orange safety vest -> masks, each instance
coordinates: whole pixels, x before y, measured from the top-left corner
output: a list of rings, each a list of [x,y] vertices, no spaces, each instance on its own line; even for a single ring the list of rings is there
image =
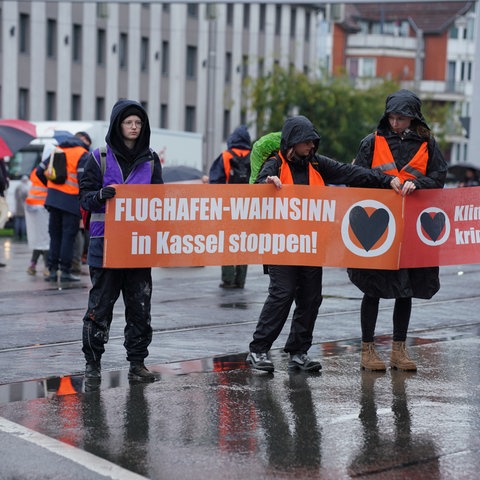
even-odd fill
[[[44,206],[47,195],[47,188],[41,181],[38,177],[36,173],[36,169],[33,169],[30,175],[31,186],[29,190],[28,195],[25,201],[27,205],[35,205]]]
[[[402,182],[421,177],[426,175],[427,164],[429,156],[427,142],[423,142],[411,160],[399,171],[396,166],[394,159],[386,139],[382,136],[380,136],[375,133],[375,141],[373,158],[372,163],[372,168],[379,170],[385,174],[399,177]]]
[[[288,163],[280,152],[277,152],[282,162],[280,173],[279,177],[282,184],[294,184],[293,179],[290,168]],[[309,173],[309,185],[324,186],[326,185],[320,173],[314,168],[309,161],[308,169]]]
[[[230,161],[233,157],[232,153],[227,150],[225,150],[222,154],[225,174],[226,176],[226,183],[230,182],[229,181],[231,166]],[[245,156],[251,151],[247,149],[231,148],[230,150],[239,156]]]
[[[49,180],[48,179],[47,187],[67,193],[65,194],[75,195],[79,194],[79,187],[77,173],[77,167],[79,160],[84,153],[88,153],[86,149],[80,146],[71,147],[62,149],[66,156],[67,176],[66,180],[64,184],[57,184]]]

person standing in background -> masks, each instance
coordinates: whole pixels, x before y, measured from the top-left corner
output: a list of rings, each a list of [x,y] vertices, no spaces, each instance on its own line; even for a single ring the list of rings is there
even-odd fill
[[[27,269],[27,273],[31,275],[36,275],[37,269],[37,264],[40,256],[43,256],[44,268],[43,272],[45,277],[49,276],[48,263],[48,252],[50,240],[48,230],[49,214],[44,206],[47,195],[47,188],[38,177],[36,173],[36,169],[33,169],[30,175],[30,188],[25,203],[25,217],[26,223],[28,244],[30,249],[32,250],[32,254],[29,267]]]
[[[65,282],[79,281],[81,279],[71,273],[71,268],[75,238],[77,234],[81,217],[79,199],[79,178],[83,171],[84,165],[88,157],[88,150],[80,138],[73,136],[60,144],[57,148],[65,154],[66,162],[67,177],[64,183],[55,183],[52,179],[47,179],[46,172],[52,157],[42,161],[37,168],[36,172],[41,181],[48,187],[47,196],[45,206],[49,213],[49,228],[50,242],[48,258],[49,275],[44,280],[57,283],[59,269],[61,270],[60,281]]]
[[[209,177],[209,183],[214,184],[248,184],[250,176],[250,164],[251,138],[246,125],[239,125],[230,135],[227,140],[227,149],[222,152],[215,160],[210,168]],[[246,265],[229,265],[221,267],[221,279],[220,288],[230,289],[235,288],[243,289],[245,284],[248,266]]]
[[[21,179],[20,183],[15,190],[14,194],[15,198],[15,207],[14,230],[14,239],[22,241],[27,239],[27,234],[25,218],[25,201],[28,195],[29,189],[29,178],[27,175],[23,175]]]

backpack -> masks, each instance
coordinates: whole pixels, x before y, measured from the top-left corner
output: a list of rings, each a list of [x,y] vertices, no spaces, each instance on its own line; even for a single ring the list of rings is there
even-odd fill
[[[250,173],[250,152],[243,156],[240,156],[230,149],[226,150],[233,156],[230,160],[230,170],[228,182],[230,184],[245,184],[249,183]]]
[[[66,180],[67,176],[67,163],[66,156],[63,150],[57,147],[55,147],[51,153],[49,163],[45,172],[45,177],[50,181],[56,184],[64,184]]]
[[[249,181],[250,184],[255,183],[257,177],[262,167],[263,163],[280,149],[281,132],[273,132],[260,137],[254,144],[251,153],[251,173]]]

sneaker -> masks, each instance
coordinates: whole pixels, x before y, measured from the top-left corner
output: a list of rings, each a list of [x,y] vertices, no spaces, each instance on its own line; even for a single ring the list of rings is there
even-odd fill
[[[301,354],[290,354],[290,359],[288,364],[288,368],[292,370],[300,370],[312,372],[318,372],[322,367],[320,362],[313,360],[305,353]]]
[[[60,279],[61,282],[75,282],[80,281],[80,277],[74,275],[70,273],[62,272]]]
[[[28,267],[27,272],[28,274],[33,276],[36,275],[36,270],[35,265],[32,265]]]
[[[269,372],[274,372],[274,366],[272,362],[268,357],[268,353],[259,353],[249,352],[249,353],[246,359],[247,363],[253,368],[259,370]]]
[[[99,362],[88,362],[86,363],[85,374],[85,378],[90,379],[100,379],[101,377],[101,367]]]
[[[128,379],[143,382],[151,382],[155,381],[155,374],[149,371],[145,366],[143,362],[131,362],[130,367],[128,374]]]

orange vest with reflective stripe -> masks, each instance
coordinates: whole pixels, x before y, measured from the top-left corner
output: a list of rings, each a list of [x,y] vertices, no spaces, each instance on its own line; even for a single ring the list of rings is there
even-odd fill
[[[36,174],[36,169],[33,169],[30,175],[31,186],[29,190],[28,195],[25,201],[27,205],[37,205],[44,206],[47,194],[47,188],[41,181]]]
[[[280,173],[279,177],[282,184],[294,184],[293,179],[290,168],[287,161],[284,158],[280,151],[278,154],[282,162]],[[325,186],[324,180],[321,175],[317,170],[313,168],[312,164],[309,162],[308,168],[309,176],[309,185]]]
[[[64,184],[56,184],[49,180],[46,187],[64,192],[65,194],[75,195],[79,194],[79,187],[77,175],[77,167],[79,160],[84,153],[88,153],[86,149],[80,146],[71,147],[62,149],[66,156],[67,176],[66,180]]]
[[[375,134],[374,155],[373,153],[372,167],[379,170],[385,174],[399,177],[402,182],[421,177],[426,175],[426,172],[428,160],[428,147],[427,142],[423,142],[412,159],[398,172],[394,159],[386,139],[382,136]]]

